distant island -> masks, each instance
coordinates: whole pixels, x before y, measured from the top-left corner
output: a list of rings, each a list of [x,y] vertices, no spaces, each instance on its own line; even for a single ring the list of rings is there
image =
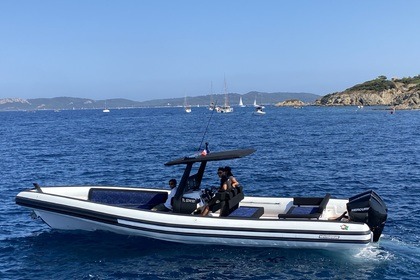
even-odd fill
[[[185,101],[184,97],[167,99],[160,99],[140,102],[126,99],[118,99],[96,100],[83,98],[69,97],[56,97],[54,98],[37,98],[33,99],[11,98],[0,99],[0,111],[14,111],[47,110],[98,109],[103,109],[106,107],[110,109],[121,108],[137,108],[160,107],[176,107],[183,106]],[[264,104],[268,105],[273,104],[290,99],[298,99],[308,103],[313,103],[321,96],[309,93],[296,93],[282,92],[270,93],[253,91],[245,94],[229,93],[228,99],[231,106],[237,106],[241,96],[244,104],[252,106],[255,99],[258,104]],[[214,94],[210,95],[191,97],[187,98],[188,105],[195,106],[209,106],[212,101],[219,105],[223,105],[225,98],[225,94]]]
[[[288,106],[299,107],[310,105],[321,106],[386,106],[396,109],[420,109],[420,75],[404,78],[393,78],[390,80],[385,76],[380,76],[375,79],[354,86],[343,91],[329,94],[321,96],[309,93],[301,93],[279,92],[271,93],[252,91],[245,94],[231,93],[227,94],[230,106],[238,106],[241,97],[244,104],[251,107],[255,100],[258,104],[273,105],[280,107]],[[93,99],[69,97],[56,97],[54,98],[38,98],[32,99],[10,98],[0,99],[0,111],[61,110],[81,109],[128,108],[169,107],[175,107],[184,106],[185,101],[184,97],[176,98],[151,100],[142,102],[123,99],[91,100]],[[188,106],[209,106],[211,102],[221,105],[224,104],[225,97],[224,93],[192,97],[187,97]]]
[[[420,75],[406,78],[393,78],[389,81],[386,76],[380,76],[373,80],[358,84],[341,92],[334,93],[326,95],[316,101],[315,105],[334,106],[388,106],[397,109],[420,109]]]
[[[275,106],[280,107],[302,107],[308,105],[302,101],[297,99],[289,99],[284,101],[276,103]]]

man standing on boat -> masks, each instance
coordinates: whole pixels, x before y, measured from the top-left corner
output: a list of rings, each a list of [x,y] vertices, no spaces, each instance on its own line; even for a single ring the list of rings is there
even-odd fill
[[[157,205],[150,210],[155,211],[161,211],[168,212],[172,211],[173,207],[172,206],[172,199],[175,195],[177,190],[177,183],[176,179],[170,179],[169,181],[169,185],[171,189],[171,190],[165,203],[162,203]]]

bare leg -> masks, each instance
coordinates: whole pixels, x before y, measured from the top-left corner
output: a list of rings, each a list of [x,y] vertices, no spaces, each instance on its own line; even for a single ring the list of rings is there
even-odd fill
[[[207,216],[209,212],[209,207],[207,206],[206,205],[202,211],[201,216]]]

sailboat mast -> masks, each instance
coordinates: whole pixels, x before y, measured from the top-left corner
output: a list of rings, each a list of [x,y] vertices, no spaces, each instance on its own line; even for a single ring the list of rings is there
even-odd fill
[[[226,79],[224,76],[224,84],[225,100],[225,106],[227,107],[229,103],[228,100],[228,95],[227,90]]]

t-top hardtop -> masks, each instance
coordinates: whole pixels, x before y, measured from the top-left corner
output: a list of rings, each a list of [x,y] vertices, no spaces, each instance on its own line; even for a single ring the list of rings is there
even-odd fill
[[[193,156],[189,156],[181,158],[165,163],[166,166],[170,166],[175,165],[192,163],[201,162],[213,161],[217,161],[233,159],[244,157],[253,153],[257,150],[250,148],[248,149],[242,149],[222,151],[218,152],[214,152],[208,153],[204,155],[200,154]]]
[[[179,182],[177,191],[174,197],[172,202],[173,206],[173,211],[180,213],[190,213],[192,205],[191,205],[183,199],[183,195],[191,191],[195,191],[199,190],[207,162],[212,161],[218,161],[234,159],[241,158],[249,155],[255,152],[256,150],[252,148],[247,149],[227,150],[228,151],[213,152],[205,154],[199,154],[192,156],[185,157],[181,158],[165,163],[166,166],[169,166],[185,164],[186,166],[180,182]],[[196,174],[191,175],[192,167],[194,163],[200,163],[200,166]]]

